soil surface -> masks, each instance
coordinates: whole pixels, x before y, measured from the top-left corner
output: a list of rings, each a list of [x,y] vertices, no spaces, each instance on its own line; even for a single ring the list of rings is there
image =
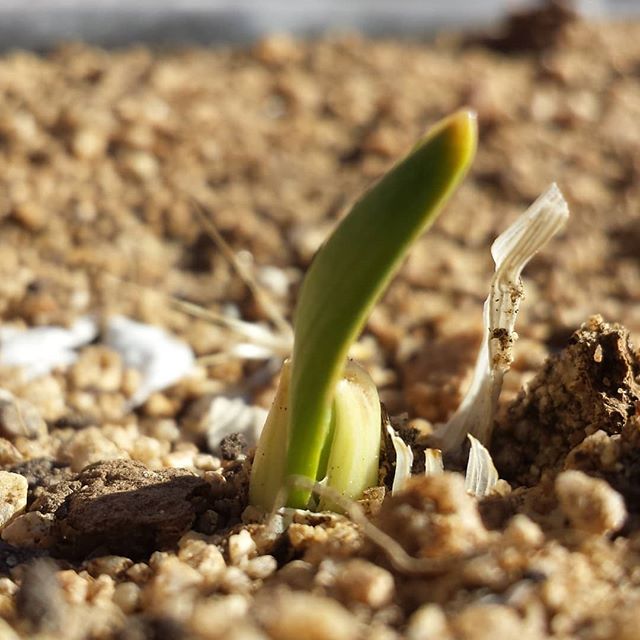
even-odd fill
[[[108,51],[72,44],[44,56],[18,51],[0,57],[0,313],[4,325],[65,325],[90,312],[102,320],[115,312],[162,326],[190,344],[200,361],[194,374],[131,410],[139,375],[103,344],[85,345],[74,365],[31,380],[18,369],[0,369],[0,459],[0,638],[252,640],[538,639],[631,640],[640,628],[640,77],[640,23],[592,24],[560,12],[512,22],[508,33],[492,38],[442,36],[432,43],[369,40],[349,34],[305,42],[275,35],[248,49],[195,49],[159,52],[142,48]],[[393,163],[431,123],[463,104],[478,111],[481,142],[474,168],[433,229],[420,240],[369,323],[356,354],[372,374],[390,415],[406,414],[419,432],[451,416],[467,386],[482,333],[482,306],[491,278],[490,242],[554,180],[571,205],[568,229],[528,264],[513,367],[507,375],[491,449],[503,483],[482,502],[466,494],[460,473],[414,478],[406,491],[391,497],[378,487],[365,500],[368,517],[297,513],[286,528],[278,520],[261,521],[246,501],[252,442],[232,435],[218,446],[209,408],[219,395],[242,396],[254,405],[269,407],[279,363],[246,362],[230,354],[234,339],[226,328],[187,315],[174,298],[270,327],[268,309],[257,302],[196,214],[196,200],[236,255],[285,316],[290,319],[300,279],[320,243],[354,198]]]

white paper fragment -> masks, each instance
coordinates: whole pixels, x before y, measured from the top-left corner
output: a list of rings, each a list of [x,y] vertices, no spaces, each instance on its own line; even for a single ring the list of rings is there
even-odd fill
[[[504,375],[512,363],[512,347],[517,337],[514,328],[519,306],[523,296],[523,288],[520,276],[523,268],[535,253],[565,225],[569,212],[567,204],[555,182],[510,227],[494,241],[491,251],[496,267],[489,294],[484,306],[484,320],[485,332],[478,356],[471,384],[459,408],[450,421],[436,430],[435,439],[444,452],[454,451],[460,448],[467,434],[471,433],[483,443],[488,443],[493,426],[494,416]]]
[[[143,404],[152,393],[173,385],[190,373],[193,369],[195,362],[194,354],[189,346],[158,327],[137,322],[121,316],[114,316],[109,319],[103,340],[105,344],[120,354],[126,366],[139,370],[142,375],[141,383],[129,403],[132,408]]]
[[[425,470],[424,475],[429,476],[438,475],[444,473],[444,465],[441,451],[438,449],[427,448],[425,451]]]
[[[84,317],[79,319],[69,328],[50,326],[37,327],[26,329],[18,329],[11,327],[0,327],[0,366],[21,367],[27,379],[33,379],[47,374],[55,368],[60,367],[65,367],[75,362],[77,355],[74,350],[89,343],[96,337],[98,330],[95,320],[89,317]]]
[[[490,494],[499,479],[498,473],[495,467],[489,451],[475,438],[469,434],[468,438],[471,444],[465,477],[465,490],[469,493],[477,497],[483,497]]]
[[[392,442],[396,456],[396,465],[392,488],[392,495],[403,489],[411,474],[411,470],[413,462],[413,452],[410,446],[405,443],[397,434],[391,425],[387,423],[386,428]]]
[[[229,397],[220,395],[213,399],[209,407],[206,418],[207,426],[207,443],[210,451],[216,453],[223,438],[234,433],[239,433],[243,434],[249,446],[254,446],[265,423],[267,415],[267,409],[250,405],[241,397]]]

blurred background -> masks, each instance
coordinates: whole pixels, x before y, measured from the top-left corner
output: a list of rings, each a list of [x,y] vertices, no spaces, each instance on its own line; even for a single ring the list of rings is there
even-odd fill
[[[81,40],[101,45],[116,46],[134,42],[169,44],[228,42],[247,42],[272,31],[286,31],[302,36],[316,35],[328,29],[356,29],[370,35],[432,35],[443,28],[452,29],[482,28],[496,24],[507,13],[540,4],[534,0],[344,0],[153,0],[96,0],[89,2],[78,0],[0,0],[0,48],[14,47],[47,48],[62,40]],[[578,0],[572,4],[582,15],[622,17],[640,14],[640,2],[636,0]]]

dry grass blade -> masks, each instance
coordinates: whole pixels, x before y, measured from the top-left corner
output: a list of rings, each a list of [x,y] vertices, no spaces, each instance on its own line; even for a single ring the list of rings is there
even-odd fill
[[[204,205],[192,197],[193,209],[199,221],[210,238],[218,247],[226,259],[250,291],[254,298],[277,328],[280,334],[292,337],[293,333],[291,325],[271,298],[256,281],[253,275],[237,258],[232,248],[226,241],[211,219],[207,214]]]

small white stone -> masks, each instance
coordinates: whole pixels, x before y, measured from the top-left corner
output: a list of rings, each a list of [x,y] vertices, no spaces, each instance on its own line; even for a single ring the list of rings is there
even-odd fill
[[[256,551],[257,551],[255,543],[249,532],[245,528],[237,534],[230,536],[228,545],[229,553],[229,557],[232,565],[239,566],[248,560],[250,556],[255,555]]]
[[[25,477],[19,474],[4,471],[0,471],[0,528],[3,528],[15,515],[20,513],[26,507],[27,501],[28,483]]]

